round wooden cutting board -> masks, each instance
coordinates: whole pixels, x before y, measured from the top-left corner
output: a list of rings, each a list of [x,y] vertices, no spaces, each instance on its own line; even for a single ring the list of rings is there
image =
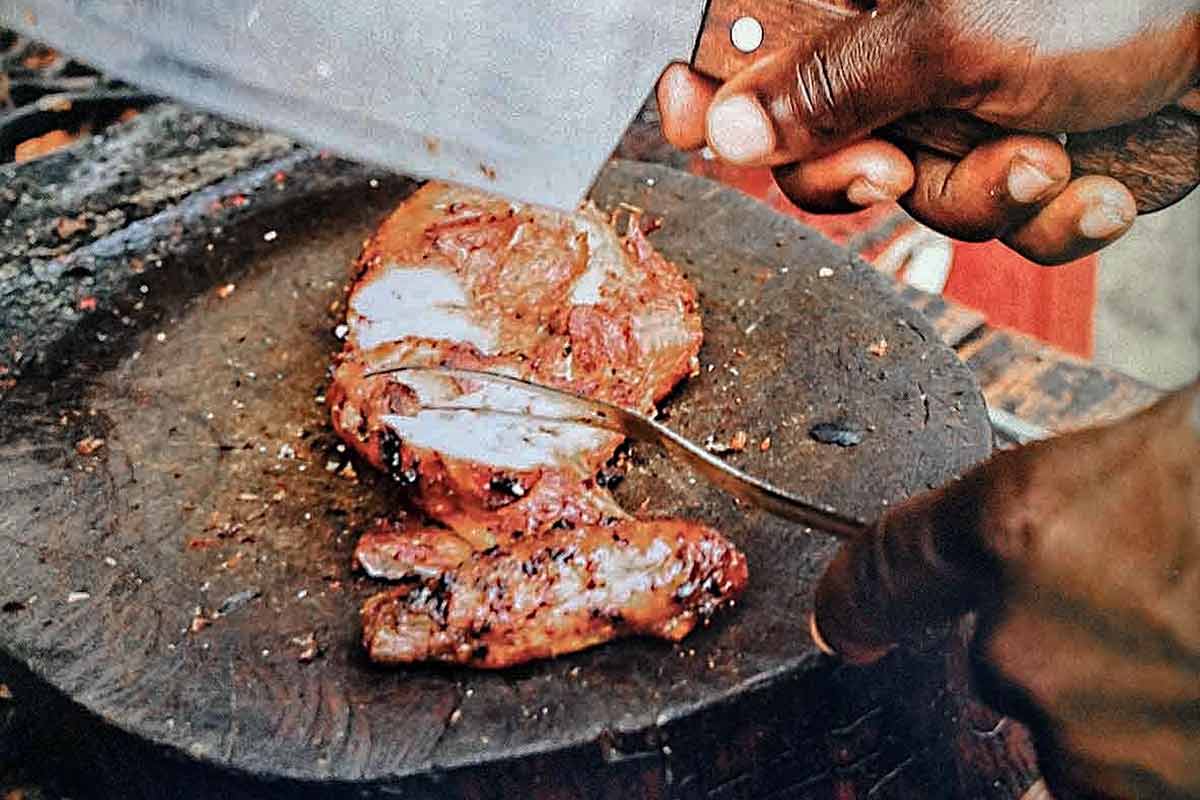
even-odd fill
[[[986,796],[1015,797],[1023,786],[974,771],[971,737],[985,738],[948,681],[942,650],[898,653],[873,670],[848,670],[817,654],[806,630],[812,588],[836,543],[736,504],[646,446],[633,446],[618,499],[640,513],[690,516],[721,529],[748,554],[752,580],[744,600],[678,645],[627,639],[572,656],[493,674],[441,667],[379,669],[366,662],[358,642],[357,607],[378,585],[350,572],[350,552],[362,527],[400,505],[395,488],[349,457],[331,433],[322,399],[350,263],[364,238],[412,184],[301,192],[209,240],[193,236],[122,300],[134,321],[126,326],[78,324],[56,348],[70,364],[50,377],[22,379],[0,402],[0,645],[19,673],[13,690],[35,698],[72,748],[66,758],[109,796],[504,798],[531,797],[856,797],[954,797],[977,780]],[[959,473],[990,452],[985,408],[970,373],[873,271],[815,233],[730,190],[663,167],[615,161],[599,179],[593,196],[600,207],[635,206],[663,222],[651,239],[700,288],[706,336],[701,369],[664,405],[667,424],[698,442],[725,443],[744,430],[748,444],[731,463],[820,501],[863,517]],[[861,444],[845,448],[812,440],[809,428],[827,421],[862,432]]]

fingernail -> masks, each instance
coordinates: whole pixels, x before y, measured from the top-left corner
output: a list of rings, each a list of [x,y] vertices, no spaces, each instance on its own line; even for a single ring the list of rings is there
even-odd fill
[[[1126,210],[1118,206],[1102,203],[1088,208],[1080,217],[1077,226],[1079,233],[1086,238],[1097,240],[1109,238],[1119,233],[1129,226],[1132,220],[1127,214]]]
[[[837,656],[837,652],[826,642],[817,625],[815,615],[810,613],[809,618],[810,635],[814,643],[819,650],[826,655],[831,656]]]
[[[858,177],[851,182],[846,191],[846,197],[852,204],[864,207],[882,203],[892,202],[896,199],[894,195],[865,177]]]
[[[709,143],[722,159],[736,163],[743,163],[762,158],[770,154],[775,146],[775,136],[770,120],[760,103],[752,97],[745,95],[735,95],[716,104],[709,112],[707,122]]]
[[[877,661],[889,653],[896,646],[892,645],[877,648],[863,647],[848,647],[839,652],[832,647],[820,630],[815,614],[809,614],[809,621],[810,635],[817,649],[825,655],[840,658],[848,663],[859,665],[867,665]]]
[[[1027,204],[1041,200],[1054,184],[1054,180],[1039,167],[1022,157],[1016,157],[1011,161],[1007,177],[1007,188],[1009,196],[1018,203]]]

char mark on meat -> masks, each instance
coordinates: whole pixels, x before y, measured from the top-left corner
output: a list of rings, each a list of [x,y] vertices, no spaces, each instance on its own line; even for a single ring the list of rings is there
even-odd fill
[[[633,520],[608,492],[619,478],[600,473],[621,442],[620,435],[569,425],[434,408],[428,406],[484,406],[535,412],[545,401],[511,387],[414,373],[371,374],[391,367],[440,365],[501,372],[648,412],[696,367],[702,332],[695,291],[678,270],[653,250],[633,219],[624,238],[590,205],[572,216],[512,202],[478,192],[431,182],[408,199],[363,247],[347,303],[347,337],[327,395],[336,432],[372,465],[392,475],[429,522],[422,526],[383,524],[362,537],[354,559],[372,577],[407,582],[368,601],[363,610],[364,640],[373,659],[387,662],[434,659],[491,667],[567,652],[629,633],[676,638],[741,589],[746,568],[740,554],[717,533],[693,522]],[[602,554],[630,573],[627,581],[574,580],[590,568],[577,563],[583,551]],[[508,605],[537,594],[535,634],[520,635]],[[677,596],[684,585],[739,572],[742,580],[717,578],[718,593],[693,591]],[[691,551],[703,544],[740,565],[713,567]],[[429,603],[445,596],[445,615]],[[430,581],[444,587],[431,595]]]

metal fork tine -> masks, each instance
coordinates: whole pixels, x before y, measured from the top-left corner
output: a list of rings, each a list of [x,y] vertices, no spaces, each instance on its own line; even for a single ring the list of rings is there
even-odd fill
[[[673,458],[701,475],[712,484],[748,503],[780,517],[843,539],[852,539],[861,535],[867,527],[863,521],[842,514],[831,508],[816,504],[731,466],[665,426],[643,415],[603,401],[585,397],[522,379],[485,371],[444,367],[401,366],[366,372],[367,377],[402,373],[425,374],[506,385],[556,402],[552,409],[524,412],[490,406],[459,406],[451,404],[422,404],[423,409],[517,417],[533,422],[580,425],[614,432],[661,447]]]

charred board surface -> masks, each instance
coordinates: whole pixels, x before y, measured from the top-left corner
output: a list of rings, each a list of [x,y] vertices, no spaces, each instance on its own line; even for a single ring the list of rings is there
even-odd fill
[[[365,176],[346,193],[338,179],[279,192],[260,214],[227,219],[221,240],[182,235],[151,280],[116,282],[105,297],[154,309],[130,325],[78,325],[44,347],[46,370],[29,370],[0,400],[0,584],[5,604],[0,644],[11,660],[12,688],[76,730],[69,759],[93,789],[114,796],[171,796],[488,798],[655,797],[1017,797],[1031,780],[1022,750],[990,721],[973,717],[939,647],[897,653],[873,671],[843,669],[815,652],[806,632],[811,590],[835,543],[734,504],[649,448],[634,446],[614,472],[625,508],[698,519],[726,533],[750,558],[751,586],[733,612],[677,645],[635,639],[497,674],[427,667],[384,670],[370,666],[358,648],[357,606],[373,588],[348,569],[356,534],[399,503],[396,487],[338,449],[322,400],[349,265],[365,236],[408,189],[397,183],[369,189]],[[700,289],[706,336],[701,372],[665,403],[667,423],[697,441],[709,440],[740,467],[863,517],[964,470],[989,452],[987,419],[974,380],[923,319],[907,308],[871,270],[807,229],[730,190],[665,168],[617,162],[601,176],[594,197],[603,208],[632,204],[663,220],[653,241]],[[852,449],[823,445],[808,436],[812,425],[829,422],[864,432]]]

